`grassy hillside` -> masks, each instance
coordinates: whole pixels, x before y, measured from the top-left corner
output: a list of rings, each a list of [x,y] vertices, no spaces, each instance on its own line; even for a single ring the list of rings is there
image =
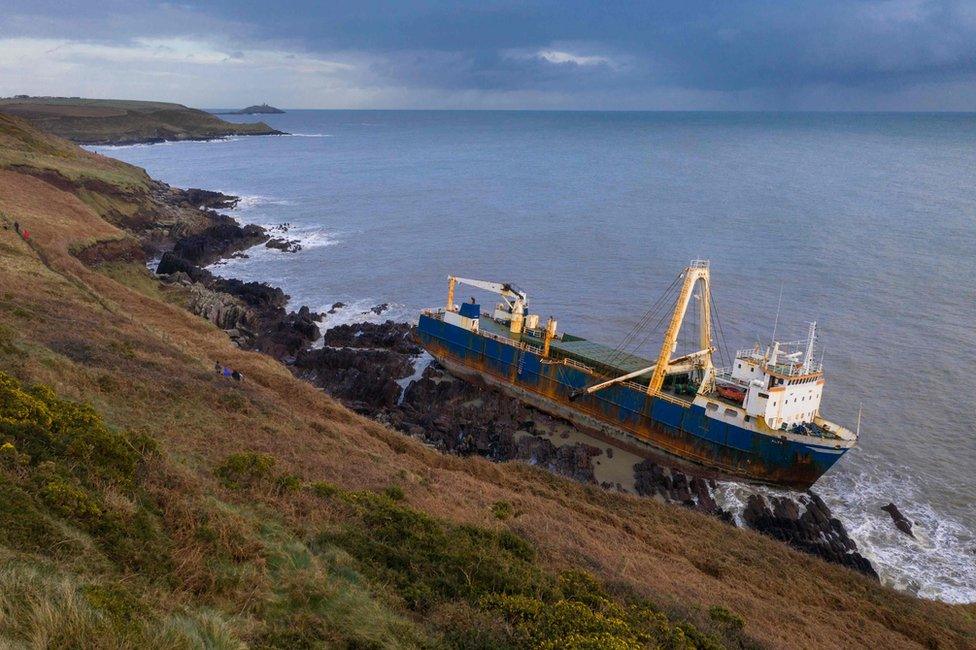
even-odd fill
[[[181,140],[199,140],[235,135],[264,135],[281,133],[262,122],[242,124],[230,123],[207,112],[172,103],[70,98],[33,97],[0,99],[0,112],[25,118],[41,129],[82,144],[124,144]]]
[[[114,261],[88,267],[76,257],[90,247],[130,237],[158,209],[163,221],[183,218],[155,202],[151,180],[136,168],[82,151],[19,120],[0,116],[0,212],[31,230],[30,242],[0,228],[0,605],[0,646],[27,647],[525,647],[558,648],[703,647],[973,647],[976,642],[976,608],[922,601],[880,586],[861,575],[791,550],[778,542],[684,509],[577,484],[525,465],[446,456],[349,411],[266,356],[237,349],[216,327],[182,309],[183,288],[161,286],[136,262]],[[246,382],[228,381],[211,371],[216,361],[244,371]]]

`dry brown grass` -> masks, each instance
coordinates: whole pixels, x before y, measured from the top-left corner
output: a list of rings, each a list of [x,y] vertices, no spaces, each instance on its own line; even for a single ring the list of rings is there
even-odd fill
[[[326,480],[351,490],[401,486],[410,505],[439,517],[491,528],[510,526],[537,544],[547,565],[555,569],[580,567],[682,608],[722,605],[744,617],[747,633],[774,648],[860,647],[975,647],[976,609],[921,600],[880,586],[865,577],[793,551],[779,543],[680,508],[582,486],[517,463],[500,464],[446,456],[349,411],[266,356],[237,349],[218,329],[163,299],[143,282],[125,283],[83,265],[68,253],[78,242],[120,235],[91,208],[70,194],[29,176],[0,170],[0,210],[19,219],[33,234],[30,247],[8,230],[0,230],[0,367],[23,379],[50,384],[63,395],[94,403],[112,424],[155,437],[169,456],[183,461],[187,476],[172,475],[161,481],[171,492],[165,514],[173,523],[194,518],[177,495],[204,486],[230,501],[236,498],[213,481],[212,468],[229,454],[247,449],[276,456],[279,469],[310,481]],[[308,494],[271,491],[252,493],[255,506],[273,511],[295,530],[313,533],[335,523],[335,511]],[[179,570],[189,592],[206,588],[203,559],[189,552]],[[219,526],[228,552],[248,555],[253,549],[238,545],[234,518],[230,515]],[[242,384],[228,382],[210,372],[217,361],[240,369],[248,379]],[[502,523],[490,511],[497,501],[512,502],[518,515]]]

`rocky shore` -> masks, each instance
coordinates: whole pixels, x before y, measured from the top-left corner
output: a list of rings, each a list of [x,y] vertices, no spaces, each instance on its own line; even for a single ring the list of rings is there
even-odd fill
[[[174,196],[199,208],[212,222],[191,234],[173,236],[155,271],[163,281],[188,288],[187,308],[223,329],[240,347],[264,352],[286,364],[295,375],[314,384],[359,413],[377,419],[444,452],[461,455],[478,455],[497,461],[518,460],[579,481],[677,504],[718,518],[733,526],[744,525],[823,559],[849,567],[878,579],[869,561],[861,555],[842,524],[814,492],[787,496],[751,495],[740,517],[718,504],[715,481],[604,446],[580,434],[571,424],[542,413],[496,390],[457,379],[442,369],[416,342],[410,324],[393,322],[345,324],[326,328],[330,315],[346,307],[338,302],[325,314],[314,313],[304,306],[295,312],[287,309],[289,297],[277,286],[217,277],[202,266],[262,243],[269,245],[272,236],[260,226],[240,226],[235,220],[214,210],[233,206],[237,198],[200,190],[188,190]],[[371,311],[382,313],[382,304]]]

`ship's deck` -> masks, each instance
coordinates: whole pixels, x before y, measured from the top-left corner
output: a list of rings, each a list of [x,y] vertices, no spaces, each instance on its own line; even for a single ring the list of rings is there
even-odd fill
[[[563,334],[564,339],[551,341],[551,349],[556,357],[563,356],[583,364],[604,375],[611,378],[635,371],[652,365],[652,361],[638,356],[617,351],[607,346],[575,336]],[[856,441],[856,435],[843,427],[822,419],[818,415],[816,421],[793,427],[786,432],[790,433],[828,440]],[[513,336],[506,324],[495,321],[486,313],[479,320],[479,326],[482,331],[495,336],[525,343],[541,348],[543,343],[542,339],[530,332],[519,336]],[[713,392],[707,395],[708,399],[730,407],[741,409],[743,405]],[[685,395],[678,394],[666,387],[662,392],[675,399],[690,404],[690,399]],[[630,381],[647,386],[650,373]],[[441,313],[431,312],[430,315],[438,319],[442,318]]]
[[[563,340],[552,340],[550,349],[560,356],[564,356],[588,366],[610,377],[618,376],[651,366],[653,362],[644,358],[616,350],[607,346],[575,336],[563,334]],[[479,322],[479,327],[483,330],[495,335],[522,341],[542,347],[542,340],[530,334],[514,337],[507,326],[483,314]],[[634,380],[639,383],[647,381],[647,376]]]

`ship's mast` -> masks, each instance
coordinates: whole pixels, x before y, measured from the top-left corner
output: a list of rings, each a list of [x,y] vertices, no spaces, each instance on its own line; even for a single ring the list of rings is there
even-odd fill
[[[711,338],[710,313],[710,281],[709,264],[707,260],[693,260],[683,273],[683,281],[673,314],[665,334],[657,361],[647,389],[647,395],[655,395],[661,390],[671,359],[676,347],[678,337],[695,285],[701,282],[701,322],[699,334],[701,350],[706,372],[712,368],[711,351],[713,350]]]
[[[803,372],[809,372],[813,361],[814,347],[816,335],[816,321],[812,321],[809,326],[807,345],[803,363]]]

